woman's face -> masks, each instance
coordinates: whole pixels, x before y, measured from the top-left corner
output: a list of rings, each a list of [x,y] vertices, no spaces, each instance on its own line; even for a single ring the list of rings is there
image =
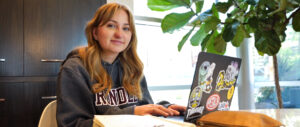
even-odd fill
[[[103,50],[103,57],[109,58],[113,58],[112,62],[115,58],[116,58],[118,54],[126,49],[131,39],[132,33],[130,29],[129,20],[127,13],[122,9],[119,9],[107,23],[101,26],[100,25],[93,30],[93,35],[94,39],[98,41],[100,45]],[[110,60],[106,61],[109,62]]]

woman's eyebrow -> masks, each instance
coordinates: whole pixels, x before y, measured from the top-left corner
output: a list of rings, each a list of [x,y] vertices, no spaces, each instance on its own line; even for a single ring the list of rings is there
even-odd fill
[[[112,20],[108,20],[117,24],[118,24],[118,21],[114,20],[110,19]],[[122,25],[129,25],[129,23],[125,23]]]

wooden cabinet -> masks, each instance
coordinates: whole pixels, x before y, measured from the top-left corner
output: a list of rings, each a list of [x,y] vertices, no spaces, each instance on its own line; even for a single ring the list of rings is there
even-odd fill
[[[91,19],[98,7],[106,2],[106,0],[1,0],[0,5],[0,76],[56,76],[59,70],[60,62],[59,60],[63,60],[69,51],[70,52],[75,47],[87,45],[85,37],[84,30],[87,21]]]
[[[24,87],[23,83],[1,83],[0,86],[0,126],[3,127],[12,127],[21,126],[25,125],[25,121],[24,117],[26,117],[28,116],[25,116],[24,107],[26,104],[23,97],[24,93]]]
[[[46,105],[53,100],[57,99],[56,98],[56,82],[54,81],[48,82],[34,82],[24,83],[24,100],[26,103],[25,107],[23,108],[27,110],[24,113],[26,117],[25,119],[27,127],[32,127],[37,126],[42,112]]]
[[[0,0],[0,76],[22,76],[23,74],[23,0]]]
[[[37,127],[39,119],[43,110],[48,103],[56,99],[55,93],[56,89],[55,81],[50,82],[41,82],[19,83],[1,83],[0,88],[0,127],[15,127],[19,126],[30,127]]]
[[[0,0],[0,127],[14,127],[19,126],[32,127],[36,127],[43,109],[50,102],[55,99],[56,79],[61,62],[55,60],[63,60],[72,49],[79,46],[86,45],[84,30],[87,21],[91,19],[98,7],[106,2],[106,0]]]
[[[57,60],[63,60],[66,56],[73,48],[84,45],[87,45],[84,32],[84,27],[88,20],[92,18],[97,8],[105,2],[98,0],[24,0],[24,44],[25,48],[24,63],[24,76],[56,76],[59,70],[60,62],[54,62]]]

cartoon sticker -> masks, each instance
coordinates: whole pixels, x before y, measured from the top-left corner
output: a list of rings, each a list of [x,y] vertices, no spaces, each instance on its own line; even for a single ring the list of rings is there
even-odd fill
[[[215,94],[211,95],[208,99],[206,103],[206,107],[208,111],[211,111],[217,108],[219,104],[220,100],[220,96],[218,94]]]
[[[224,89],[224,81],[225,71],[223,70],[221,70],[218,75],[216,83],[217,83],[216,87],[216,91],[219,91]]]
[[[191,116],[191,118],[197,116],[198,116],[198,115],[203,113],[204,106],[200,106],[200,102],[202,97],[202,91],[200,87],[198,86],[197,86],[192,90],[189,101],[189,105],[190,109],[187,110],[187,119],[190,119]]]
[[[211,84],[213,80],[212,75],[213,77],[213,72],[215,68],[216,64],[215,63],[211,63],[207,61],[204,61],[201,65],[199,69],[198,82],[198,84],[202,90],[203,91],[207,93],[210,93],[212,88],[212,85]]]
[[[236,81],[236,77],[238,74],[238,63],[234,61],[232,61],[230,65],[229,64],[226,70],[226,72],[223,70],[220,71],[216,81],[217,85],[216,87],[216,91],[226,90],[230,89],[232,90],[232,87]],[[232,92],[227,94],[232,95],[233,91],[228,91],[228,92]]]
[[[194,108],[196,108],[200,103],[202,95],[202,91],[200,87],[198,86],[194,88],[190,96],[189,103],[189,107]]]

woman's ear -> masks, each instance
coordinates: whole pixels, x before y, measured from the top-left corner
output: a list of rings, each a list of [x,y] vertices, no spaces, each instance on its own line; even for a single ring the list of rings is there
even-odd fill
[[[95,27],[94,29],[93,27],[92,34],[94,39],[98,41],[97,34],[97,27]]]

